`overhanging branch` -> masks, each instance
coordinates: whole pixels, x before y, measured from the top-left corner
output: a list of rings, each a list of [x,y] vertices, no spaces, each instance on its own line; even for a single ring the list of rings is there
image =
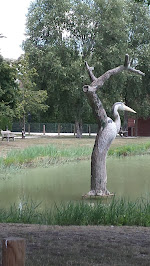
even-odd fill
[[[90,91],[95,92],[104,85],[104,84],[111,76],[119,73],[125,70],[128,71],[144,76],[145,76],[145,74],[139,70],[133,69],[135,68],[130,67],[129,55],[127,53],[125,56],[125,60],[124,65],[122,65],[113,69],[109,70],[102,75],[98,78],[95,77],[92,71],[94,69],[90,67],[89,67],[86,61],[86,64],[85,62],[87,70],[89,75],[92,82],[90,85],[84,85],[83,90],[85,92]]]
[[[93,73],[92,71],[94,70],[94,67],[89,67],[88,63],[86,62],[85,61],[85,65],[90,78],[92,82],[97,80],[97,79]]]

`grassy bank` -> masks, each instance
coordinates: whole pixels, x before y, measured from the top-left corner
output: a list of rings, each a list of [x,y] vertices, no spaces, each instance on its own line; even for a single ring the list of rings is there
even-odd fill
[[[81,160],[90,158],[92,151],[93,146],[84,145],[80,146],[80,145],[59,145],[48,144],[50,145],[41,145],[28,147],[21,150],[13,149],[7,153],[5,157],[0,157],[0,164],[1,168],[8,167],[12,165],[17,165],[15,166],[23,165],[36,164],[34,165],[41,163],[41,165],[45,162],[48,164],[58,163],[67,161],[71,161],[79,159]],[[149,152],[150,148],[150,142],[145,142],[147,143],[140,143],[136,144],[124,145],[116,147],[116,146],[111,148],[108,153],[108,156],[125,156],[141,154],[145,154]]]
[[[118,147],[111,148],[108,153],[108,155],[113,156],[118,156],[116,157],[123,156],[137,155],[149,153],[150,149],[150,142],[146,142],[148,143],[144,143],[134,144],[126,145]]]
[[[92,149],[89,147],[74,146],[70,146],[66,148],[64,145],[59,146],[50,145],[46,145],[48,146],[36,146],[28,147],[20,151],[21,150],[13,150],[7,153],[6,157],[5,158],[1,157],[0,160],[0,165],[3,166],[9,166],[13,164],[16,165],[20,165],[32,163],[36,164],[37,162],[41,162],[42,164],[42,160],[46,159],[46,160],[49,164],[56,163],[64,161],[68,161],[87,158],[91,153]]]
[[[0,223],[24,223],[35,224],[58,225],[111,225],[120,226],[125,225],[134,226],[132,225],[141,226],[150,226],[150,201],[145,199],[140,199],[135,201],[131,201],[124,199],[117,199],[114,197],[109,204],[104,204],[99,201],[94,203],[84,201],[75,203],[71,202],[67,204],[63,204],[60,206],[56,206],[50,210],[40,211],[35,203],[24,203],[20,209],[14,205],[7,210],[0,210]]]

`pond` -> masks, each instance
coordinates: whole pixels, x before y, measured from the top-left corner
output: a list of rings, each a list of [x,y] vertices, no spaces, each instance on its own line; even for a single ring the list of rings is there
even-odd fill
[[[81,196],[90,190],[90,161],[81,161],[74,163],[70,163],[62,165],[52,166],[45,168],[38,168],[22,170],[14,175],[10,178],[0,179],[0,208],[9,206],[14,203],[19,206],[23,202],[33,200],[33,202],[41,202],[42,207],[51,207],[55,203],[65,202],[72,200],[76,201],[81,200]],[[118,196],[125,197],[131,199],[135,199],[142,196],[144,197],[148,197],[150,193],[150,156],[147,155],[143,156],[139,156],[120,158],[107,158],[107,168],[108,182],[107,187],[110,192],[114,192]]]

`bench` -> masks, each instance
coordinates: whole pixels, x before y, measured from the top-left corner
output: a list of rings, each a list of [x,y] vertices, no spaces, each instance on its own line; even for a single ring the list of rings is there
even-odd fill
[[[4,138],[6,138],[8,142],[11,137],[14,141],[15,136],[14,133],[13,133],[10,131],[9,130],[5,131],[1,130],[2,140],[2,142]]]
[[[118,134],[122,137],[124,136],[125,137],[129,136],[128,135],[128,131],[126,131],[120,130]]]

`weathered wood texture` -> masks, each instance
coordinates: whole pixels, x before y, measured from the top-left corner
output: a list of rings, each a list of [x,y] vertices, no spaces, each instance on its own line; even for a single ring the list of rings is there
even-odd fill
[[[93,71],[94,68],[88,66],[87,62],[85,62],[88,73],[92,82],[90,85],[84,85],[83,89],[84,91],[85,92],[90,91],[95,92],[104,85],[105,82],[113,75],[115,75],[121,72],[126,71],[132,72],[140,75],[145,76],[145,73],[144,73],[139,70],[135,69],[131,67],[130,66],[129,56],[127,53],[125,56],[125,60],[124,65],[119,66],[113,69],[109,70],[102,75],[98,78],[95,77],[92,71]]]
[[[10,237],[2,240],[2,266],[25,266],[25,240],[21,238],[18,238]]]
[[[91,190],[84,196],[105,196],[110,194],[106,187],[107,183],[106,161],[107,153],[112,141],[116,137],[115,124],[108,120],[106,112],[104,108],[101,100],[96,93],[112,75],[115,75],[125,70],[137,74],[144,76],[145,74],[139,70],[134,69],[130,66],[129,55],[127,53],[125,57],[124,65],[119,66],[106,72],[97,79],[92,72],[94,68],[89,66],[87,62],[85,62],[86,68],[92,83],[89,85],[83,85],[83,89],[88,99],[88,101],[98,122],[98,131],[95,142],[91,158]]]

